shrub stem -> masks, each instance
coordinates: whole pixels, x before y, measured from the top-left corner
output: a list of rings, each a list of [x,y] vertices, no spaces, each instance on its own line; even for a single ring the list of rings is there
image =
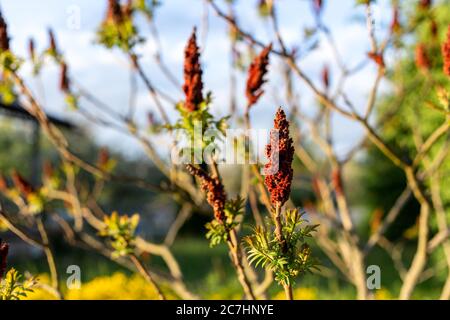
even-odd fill
[[[251,300],[255,300],[256,298],[253,292],[253,290],[246,274],[245,273],[242,263],[242,257],[237,236],[235,228],[234,229],[229,230],[229,240],[227,241],[229,248],[233,264],[237,272],[239,281],[244,290],[246,297]]]
[[[166,300],[166,298],[157,284],[151,275],[136,255],[132,254],[131,253],[130,258],[130,259],[136,267],[139,272],[147,281],[153,285],[157,293],[159,299],[162,300]]]
[[[285,239],[284,239],[282,227],[281,216],[281,205],[282,204],[278,203],[275,206],[275,211],[273,217],[274,222],[275,226],[275,235],[278,241],[283,252],[284,253],[286,253],[288,248],[287,249],[287,244]],[[293,296],[292,285],[288,284],[283,285],[287,301],[288,300],[293,300]]]

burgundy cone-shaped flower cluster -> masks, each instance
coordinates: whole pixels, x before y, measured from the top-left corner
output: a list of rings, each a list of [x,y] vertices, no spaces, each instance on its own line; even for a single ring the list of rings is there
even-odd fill
[[[106,18],[107,21],[111,21],[115,23],[121,23],[123,20],[122,9],[118,0],[108,0],[108,6]]]
[[[225,220],[225,214],[224,212],[226,199],[226,195],[224,187],[218,177],[212,177],[205,171],[192,165],[187,165],[187,169],[192,175],[197,177],[201,180],[202,184],[202,190],[206,192],[207,196],[207,200],[213,209],[215,218],[217,221],[222,222]]]
[[[246,95],[248,103],[248,108],[255,104],[264,92],[262,89],[262,85],[267,81],[264,78],[267,72],[267,68],[269,63],[269,54],[271,50],[272,46],[271,44],[266,47],[260,53],[251,64],[248,71],[248,75],[246,87]]]
[[[200,57],[199,48],[196,42],[196,30],[195,27],[185,49],[184,70],[184,81],[183,90],[185,94],[185,108],[189,111],[193,111],[198,110],[199,105],[203,102],[203,96],[202,92],[203,88],[202,75],[202,71],[200,63]]]
[[[447,37],[446,42],[442,45],[442,49],[443,61],[444,64],[443,69],[445,74],[450,77],[450,25],[448,26]]]
[[[1,12],[0,13],[0,50],[3,51],[7,51],[10,49],[9,44],[9,39],[6,21],[5,21]]]
[[[270,137],[270,143],[266,147],[266,155],[270,161],[265,166],[266,175],[265,180],[265,184],[267,187],[270,194],[272,205],[281,206],[288,200],[290,193],[293,174],[292,164],[294,152],[293,142],[289,135],[289,123],[283,110],[279,107],[274,120],[274,127],[271,132]]]
[[[0,239],[0,281],[2,278],[6,271],[6,262],[9,249],[9,245]]]

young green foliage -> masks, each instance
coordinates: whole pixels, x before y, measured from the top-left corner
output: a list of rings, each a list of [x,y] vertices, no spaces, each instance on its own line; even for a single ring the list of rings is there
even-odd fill
[[[292,285],[296,277],[306,272],[311,272],[312,269],[317,269],[318,261],[311,256],[311,249],[307,242],[307,238],[311,238],[318,225],[304,225],[305,221],[302,217],[304,214],[295,209],[285,211],[283,221],[283,233],[286,243],[283,247],[276,237],[274,232],[272,223],[267,223],[266,230],[260,226],[255,227],[253,234],[244,238],[247,246],[248,256],[250,263],[254,263],[256,267],[260,266],[272,270],[275,275],[275,280],[281,285]]]
[[[100,236],[106,237],[110,238],[112,246],[114,250],[113,255],[112,253],[113,258],[117,258],[131,254],[134,252],[135,244],[134,245],[135,236],[135,232],[137,227],[139,223],[139,215],[135,214],[130,217],[125,215],[119,216],[117,212],[114,211],[108,218],[108,216],[104,218],[105,227],[99,232]]]
[[[143,41],[143,39],[138,35],[138,31],[133,22],[133,10],[135,9],[134,5],[127,7],[123,6],[117,1],[110,1],[109,4],[106,18],[102,23],[97,31],[97,42],[109,48],[117,47],[128,53],[135,45]]]
[[[228,242],[229,232],[240,223],[237,220],[238,217],[243,214],[244,210],[245,200],[238,196],[236,197],[238,198],[227,201],[225,205],[225,211],[224,209],[226,219],[222,222],[215,219],[205,225],[205,226],[208,231],[205,237],[210,240],[210,247],[213,247],[221,243]]]
[[[211,95],[209,92],[204,101],[199,105],[197,110],[190,111],[185,108],[183,102],[177,103],[176,108],[180,115],[180,118],[175,125],[165,127],[172,130],[176,129],[181,130],[186,136],[189,142],[189,154],[192,158],[196,154],[203,154],[204,149],[213,145],[216,147],[215,138],[220,137],[220,135],[225,136],[227,127],[227,121],[229,117],[223,117],[216,121],[209,111],[209,105],[211,102]],[[213,133],[209,136],[208,132]],[[220,132],[219,136],[215,133]],[[185,154],[182,149],[182,154]]]
[[[25,281],[21,281],[22,275],[18,271],[13,268],[11,268],[6,274],[4,279],[0,282],[0,300],[19,300],[23,298],[27,297],[27,293],[33,292],[32,288],[36,285],[36,280],[33,278]]]

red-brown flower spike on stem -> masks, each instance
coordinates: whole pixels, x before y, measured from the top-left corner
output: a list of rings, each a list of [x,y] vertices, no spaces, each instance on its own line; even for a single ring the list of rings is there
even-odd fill
[[[185,49],[184,70],[184,82],[183,89],[186,98],[184,107],[189,111],[193,111],[198,110],[199,105],[203,102],[203,92],[202,71],[200,63],[200,55],[199,48],[196,41],[196,28],[194,28],[190,38],[189,39]]]
[[[10,39],[8,35],[8,28],[5,20],[4,19],[2,14],[0,10],[0,49],[2,52],[7,51],[9,51],[10,47],[9,46],[9,41]]]
[[[60,68],[60,90],[65,93],[68,93],[70,90],[70,81],[68,77],[68,68],[66,63],[64,62],[62,62]]]
[[[262,85],[267,81],[264,78],[267,72],[267,68],[269,63],[269,54],[272,48],[272,44],[267,45],[261,52],[254,60],[251,64],[248,71],[248,75],[246,87],[246,95],[248,103],[247,106],[248,109],[257,102],[264,92],[262,89]]]
[[[5,275],[7,264],[6,266],[7,261],[7,257],[9,249],[9,245],[5,242],[3,242],[0,238],[0,281],[2,280],[4,273]]]
[[[446,75],[450,77],[450,26],[449,24],[447,34],[447,38],[445,42],[444,42],[442,46],[443,66],[443,70]]]
[[[22,195],[27,196],[34,192],[34,190],[31,184],[15,170],[14,170],[11,175],[12,180],[15,186],[19,191]]]
[[[274,127],[271,131],[270,136],[270,142],[266,147],[266,155],[269,161],[265,166],[265,184],[270,194],[272,205],[281,207],[288,199],[290,194],[293,175],[292,163],[294,152],[293,141],[289,134],[289,123],[284,112],[280,107],[277,112],[274,121]]]
[[[429,70],[429,69],[431,65],[430,60],[427,53],[427,50],[424,44],[419,44],[416,46],[415,55],[415,60],[417,68],[423,70]]]
[[[225,214],[224,212],[226,199],[226,195],[225,190],[223,185],[218,177],[211,177],[206,171],[202,169],[189,164],[187,165],[187,169],[192,175],[198,177],[201,181],[202,185],[202,190],[206,192],[207,196],[207,200],[213,209],[214,213],[214,216],[217,221],[222,222],[225,220]]]
[[[106,18],[107,21],[111,21],[115,23],[119,24],[123,21],[122,9],[118,0],[108,0],[108,6]]]

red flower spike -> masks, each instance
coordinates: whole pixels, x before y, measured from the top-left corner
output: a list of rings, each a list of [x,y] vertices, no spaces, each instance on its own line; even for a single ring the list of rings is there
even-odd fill
[[[261,52],[254,60],[251,64],[248,71],[248,75],[246,87],[246,95],[248,103],[248,108],[255,104],[265,91],[262,90],[262,86],[266,81],[264,78],[267,72],[267,68],[269,63],[269,54],[272,48],[272,44],[267,45]]]
[[[226,195],[225,190],[223,185],[220,181],[218,177],[212,177],[205,171],[192,165],[187,165],[187,169],[192,175],[197,177],[201,180],[202,184],[202,190],[206,192],[207,196],[207,200],[210,205],[213,209],[215,218],[217,221],[222,222],[225,220],[225,214],[224,212],[226,199]]]
[[[274,127],[271,132],[270,137],[270,143],[266,147],[266,155],[269,161],[265,166],[265,184],[269,191],[272,204],[278,206],[282,206],[288,199],[290,194],[293,175],[292,163],[294,152],[293,141],[289,134],[289,123],[284,112],[280,107],[277,112],[274,121]]]
[[[184,70],[184,82],[183,89],[186,98],[184,107],[189,111],[193,111],[198,110],[199,105],[204,101],[202,92],[203,88],[202,75],[202,71],[199,58],[200,58],[199,48],[196,42],[196,29],[195,27],[185,49]]]

